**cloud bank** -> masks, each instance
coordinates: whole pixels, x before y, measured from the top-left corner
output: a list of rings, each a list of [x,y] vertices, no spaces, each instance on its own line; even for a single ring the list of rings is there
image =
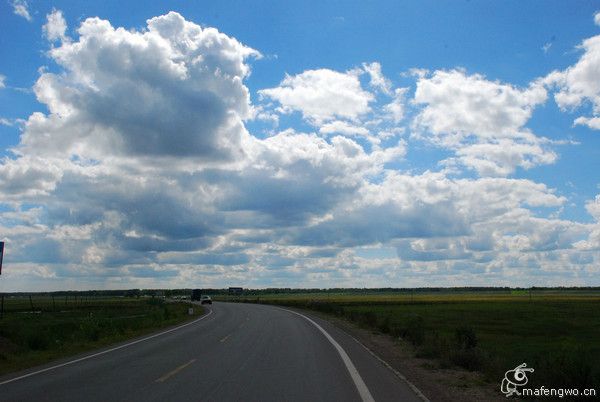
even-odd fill
[[[259,90],[254,105],[246,81],[251,78],[251,60],[262,57],[260,52],[213,28],[200,26],[175,12],[149,19],[143,29],[127,29],[98,18],[86,18],[69,38],[67,23],[58,9],[48,15],[43,33],[49,42],[48,56],[56,65],[56,71],[43,70],[34,86],[36,98],[48,111],[30,114],[23,126],[20,142],[0,164],[1,201],[0,226],[7,242],[6,273],[16,289],[202,286],[406,286],[591,284],[597,276],[600,245],[598,196],[586,204],[594,223],[577,223],[540,210],[558,212],[569,200],[544,184],[514,176],[521,171],[555,163],[558,157],[554,142],[527,128],[535,109],[547,102],[551,90],[560,107],[576,107],[586,100],[594,104],[594,120],[599,96],[593,85],[593,40],[584,41],[584,54],[576,65],[521,88],[460,69],[441,70],[416,74],[413,87],[397,87],[377,62],[365,62],[344,72],[325,68],[284,76],[278,86]],[[421,146],[443,151],[444,156],[423,171],[406,168],[405,158]],[[271,116],[277,128],[265,138],[247,130],[249,120]],[[297,113],[309,128],[279,126],[280,117]]]

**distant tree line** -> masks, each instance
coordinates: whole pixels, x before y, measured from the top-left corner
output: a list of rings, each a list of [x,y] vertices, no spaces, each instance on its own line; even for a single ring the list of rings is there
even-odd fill
[[[451,292],[491,292],[530,291],[600,291],[600,287],[519,287],[515,288],[507,287],[434,287],[400,288],[385,287],[387,288],[282,288],[244,289],[243,294],[257,296],[271,294],[293,294],[302,293],[325,294],[329,293],[360,294],[375,294],[379,293],[386,294],[414,292],[414,293]],[[13,296],[43,295],[52,296],[107,297],[161,297],[190,296],[192,288],[182,288],[180,289],[134,289],[112,290],[59,291],[49,292],[8,292],[3,294]],[[212,295],[226,295],[230,292],[228,288],[200,288],[203,294]]]

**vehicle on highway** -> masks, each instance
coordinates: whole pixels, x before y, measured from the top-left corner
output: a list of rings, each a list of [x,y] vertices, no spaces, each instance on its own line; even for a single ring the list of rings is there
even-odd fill
[[[205,295],[203,296],[202,296],[200,301],[202,305],[203,304],[211,304],[212,306],[212,300],[210,296]]]
[[[202,293],[201,289],[193,289],[191,295],[191,300],[194,301],[200,301],[202,296],[201,293]]]

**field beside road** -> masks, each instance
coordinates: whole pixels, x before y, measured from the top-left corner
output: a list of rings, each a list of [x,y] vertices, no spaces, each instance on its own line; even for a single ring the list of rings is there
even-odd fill
[[[433,359],[437,362],[437,367],[459,367],[483,373],[488,382],[499,383],[505,372],[524,362],[536,371],[530,378],[530,386],[540,385],[573,388],[599,388],[600,379],[600,292],[592,290],[562,290],[508,291],[460,291],[414,292],[410,291],[367,293],[319,292],[248,295],[237,297],[241,301],[275,304],[309,309],[343,318],[370,329],[390,335],[411,345],[416,356]],[[224,295],[223,299],[236,300]]]
[[[191,318],[188,314],[189,303],[170,303],[160,298],[65,296],[58,297],[35,295],[31,299],[27,296],[5,297],[3,308],[4,312],[0,322],[0,375],[40,364],[128,339],[185,321]],[[201,306],[194,306],[195,315],[201,314],[202,310]]]

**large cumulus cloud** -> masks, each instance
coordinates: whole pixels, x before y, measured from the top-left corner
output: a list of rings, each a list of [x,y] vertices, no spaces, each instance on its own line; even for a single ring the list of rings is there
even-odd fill
[[[61,68],[60,74],[47,72],[41,75],[34,87],[38,100],[49,108],[49,114],[34,113],[29,119],[19,149],[25,153],[72,155],[99,158],[107,154],[129,156],[194,156],[212,159],[228,159],[243,153],[242,138],[245,134],[242,122],[250,113],[248,90],[241,81],[251,72],[244,59],[260,54],[212,28],[204,29],[173,12],[166,15],[149,19],[145,31],[134,31],[112,27],[108,21],[97,18],[86,19],[77,30],[79,37],[73,41],[64,38],[60,45],[49,50],[49,55]],[[48,35],[55,39],[62,37],[54,29],[47,28]],[[50,28],[57,25],[49,21]]]

